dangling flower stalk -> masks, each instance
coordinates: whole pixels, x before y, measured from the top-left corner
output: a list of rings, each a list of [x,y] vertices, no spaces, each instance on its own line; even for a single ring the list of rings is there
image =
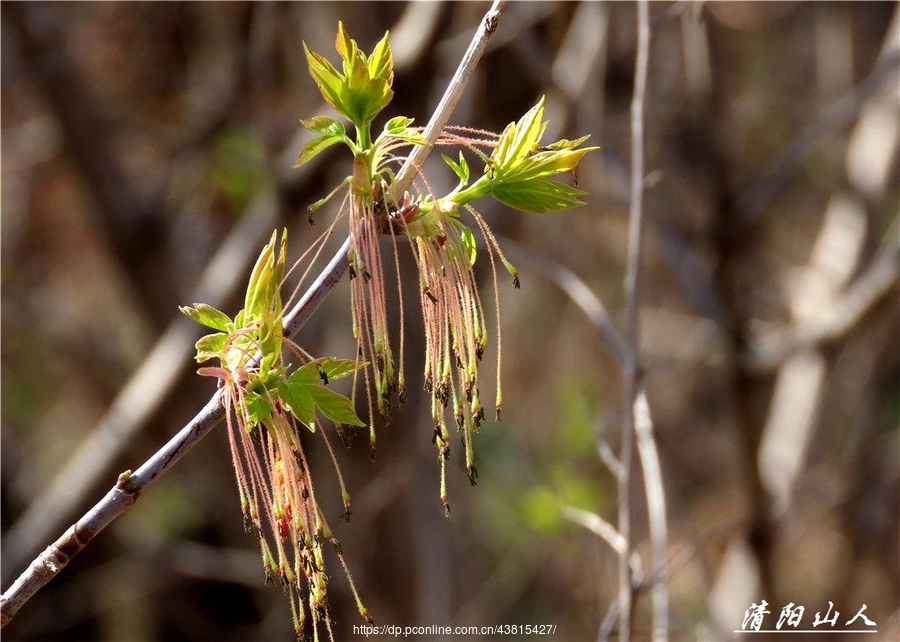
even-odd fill
[[[328,438],[317,416],[317,412],[337,424],[361,425],[350,400],[326,388],[330,381],[352,373],[361,366],[355,360],[313,359],[305,350],[282,336],[282,307],[280,288],[284,276],[286,232],[282,234],[280,249],[276,258],[277,231],[263,250],[251,274],[243,309],[233,319],[203,303],[180,308],[187,316],[217,331],[197,341],[197,361],[202,363],[215,358],[221,362],[219,367],[201,367],[199,374],[217,377],[223,390],[230,447],[245,528],[259,539],[266,580],[279,583],[289,598],[296,635],[304,637],[308,616],[315,640],[322,625],[332,640],[333,632],[327,602],[327,582],[323,546],[330,542],[341,561],[363,618],[369,615],[360,601],[341,550],[319,506],[299,429],[300,423],[321,436],[336,468],[346,519],[351,516],[350,499]],[[300,362],[297,367],[284,361],[284,347]]]
[[[490,194],[504,204],[537,214],[582,205],[583,191],[548,177],[573,172],[585,153],[597,148],[580,146],[587,138],[539,144],[548,122],[543,121],[543,97],[518,121],[509,124],[500,135],[468,127],[448,127],[437,137],[436,146],[461,148],[457,160],[443,157],[460,181],[447,196],[438,197],[418,166],[414,168],[420,185],[394,198],[392,165],[404,159],[397,154],[402,147],[428,144],[408,117],[390,118],[380,135],[372,139],[371,122],[391,101],[393,76],[391,53],[387,33],[367,56],[339,23],[335,46],[343,64],[340,72],[326,58],[305,48],[310,72],[326,101],[354,126],[355,137],[351,140],[342,122],[321,115],[302,123],[318,135],[303,148],[296,163],[301,165],[330,145],[343,142],[353,153],[353,173],[342,184],[350,187],[339,216],[347,215],[354,240],[348,258],[351,278],[353,334],[358,346],[358,359],[370,362],[363,374],[369,406],[370,445],[375,452],[375,413],[390,422],[392,394],[404,397],[402,312],[399,362],[395,365],[388,325],[380,238],[391,235],[398,286],[402,288],[396,254],[397,236],[408,237],[419,274],[420,299],[425,331],[424,386],[431,396],[432,434],[441,468],[441,498],[447,510],[445,463],[450,451],[446,415],[449,409],[461,435],[469,481],[475,486],[477,478],[472,437],[479,430],[485,415],[477,371],[488,342],[484,310],[473,272],[477,254],[475,234],[460,218],[460,207],[470,214],[484,241],[492,267],[498,335],[496,416],[499,420],[502,404],[499,304],[497,297],[496,259],[512,274],[514,287],[519,287],[518,273],[504,255],[485,220],[468,202]],[[470,171],[463,148],[484,162],[483,174],[470,183]],[[316,210],[338,190],[313,206]]]

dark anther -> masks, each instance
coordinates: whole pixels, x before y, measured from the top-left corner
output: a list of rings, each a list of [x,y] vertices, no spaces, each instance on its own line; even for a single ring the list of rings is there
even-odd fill
[[[368,271],[364,269],[363,272],[364,277],[367,283],[370,281],[371,281],[371,275]]]
[[[519,289],[520,289],[520,283],[518,275],[514,275],[513,282],[514,288]]]
[[[321,379],[325,385],[329,385],[329,380],[326,372],[320,368],[318,368],[318,373]]]
[[[450,506],[448,501],[447,500],[443,500],[444,510],[445,517],[449,518],[450,514]]]
[[[349,505],[345,505],[345,508],[341,515],[342,518],[349,524],[353,513],[352,512]]]
[[[350,448],[352,443],[353,438],[355,434],[355,430],[349,429],[345,426],[341,424],[336,424],[336,428],[338,435],[342,442],[345,448]]]
[[[311,225],[315,225],[314,214],[314,209],[311,205],[308,209],[308,223]]]
[[[348,266],[349,276],[350,280],[352,280],[356,277],[356,273],[355,268],[351,265]]]
[[[467,472],[470,483],[473,487],[477,485],[477,478],[478,476],[477,471],[474,465],[470,465],[467,469]]]

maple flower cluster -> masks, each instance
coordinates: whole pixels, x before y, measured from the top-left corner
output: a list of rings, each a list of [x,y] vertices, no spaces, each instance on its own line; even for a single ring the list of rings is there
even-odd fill
[[[351,284],[351,320],[358,353],[354,359],[316,358],[284,336],[281,288],[285,272],[286,232],[271,235],[251,273],[243,309],[233,318],[203,303],[180,308],[188,317],[215,331],[196,342],[198,363],[218,360],[219,366],[201,366],[199,374],[218,378],[227,418],[230,447],[245,526],[259,540],[266,579],[280,584],[289,597],[297,637],[311,629],[316,640],[322,627],[334,638],[328,607],[325,545],[330,543],[344,569],[362,617],[371,622],[352,581],[339,544],[317,502],[303,439],[320,436],[334,464],[344,506],[342,516],[350,521],[350,500],[325,427],[330,423],[341,438],[345,426],[368,426],[374,459],[376,415],[389,422],[394,395],[402,403],[405,397],[403,309],[401,305],[399,347],[395,357],[386,305],[387,274],[381,251],[383,237],[392,239],[396,287],[403,292],[397,255],[398,239],[407,239],[418,269],[418,288],[425,333],[424,387],[431,396],[432,440],[437,448],[441,474],[440,497],[449,514],[445,472],[450,450],[450,423],[460,433],[470,483],[477,483],[473,438],[485,419],[485,404],[479,388],[479,369],[488,341],[486,316],[473,269],[478,257],[476,231],[482,239],[492,268],[495,302],[497,298],[497,263],[506,268],[518,289],[519,278],[481,214],[469,203],[488,194],[510,207],[538,214],[582,205],[583,191],[550,177],[573,172],[584,155],[596,147],[581,147],[587,137],[542,145],[544,98],[498,134],[462,127],[446,127],[433,144],[460,149],[457,158],[442,157],[460,181],[446,196],[436,196],[421,171],[410,192],[394,193],[395,168],[407,159],[402,150],[429,143],[410,118],[399,116],[388,120],[377,137],[372,135],[372,122],[392,100],[393,62],[387,33],[367,56],[339,23],[335,46],[343,64],[340,72],[324,57],[305,48],[310,73],[326,101],[352,125],[352,133],[337,119],[320,115],[301,122],[317,135],[302,148],[296,163],[298,167],[335,143],[347,145],[353,156],[352,173],[327,196],[310,207],[309,216],[345,189],[338,217],[347,217],[352,243],[347,258]],[[331,390],[330,381],[352,375],[354,398],[360,374],[368,404],[368,422],[357,417],[354,401]],[[502,405],[499,303],[495,303],[497,344],[495,412],[499,420]],[[463,149],[483,163],[483,173],[474,177]]]

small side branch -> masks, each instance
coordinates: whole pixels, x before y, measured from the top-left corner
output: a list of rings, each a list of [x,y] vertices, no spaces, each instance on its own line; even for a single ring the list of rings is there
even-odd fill
[[[643,472],[651,541],[652,579],[651,597],[652,607],[652,640],[662,641],[668,638],[668,596],[665,571],[667,550],[667,517],[661,470],[655,440],[652,433],[653,424],[645,391],[641,388],[634,404],[634,418],[637,449]]]
[[[649,19],[649,8],[647,0],[637,2],[637,44],[633,98],[631,104],[631,181],[629,215],[628,248],[625,282],[626,333],[625,342],[628,348],[622,374],[624,394],[620,460],[623,473],[618,485],[618,530],[624,540],[623,550],[619,551],[619,586],[618,593],[619,615],[619,641],[626,642],[631,639],[632,601],[633,590],[630,563],[630,479],[634,426],[634,404],[639,387],[638,363],[640,330],[639,319],[640,287],[640,267],[642,251],[643,191],[644,169],[644,108],[648,67],[650,30]]]
[[[582,526],[597,535],[607,543],[616,553],[620,554],[625,546],[625,541],[621,534],[608,522],[597,514],[570,506],[563,506],[561,510],[563,515],[566,519]]]

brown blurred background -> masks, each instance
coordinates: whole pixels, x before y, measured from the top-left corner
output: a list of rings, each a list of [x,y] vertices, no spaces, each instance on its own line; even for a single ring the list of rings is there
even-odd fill
[[[843,623],[865,603],[882,639],[900,639],[898,379],[898,7],[897,3],[653,3],[647,109],[647,177],[641,360],[660,454],[669,519],[667,582],[671,603],[670,638],[715,640],[733,637],[751,601],[768,600],[774,619],[787,601],[806,606],[805,625],[832,600]],[[191,345],[201,331],[177,315],[176,305],[201,300],[235,312],[250,263],[275,225],[288,225],[295,257],[325,228],[333,209],[310,228],[304,209],[350,173],[348,155],[336,147],[298,171],[290,167],[305,139],[297,119],[328,113],[306,70],[301,40],[335,61],[332,42],[339,18],[366,51],[390,28],[396,65],[395,98],[385,113],[427,121],[488,3],[4,3],[2,16],[2,583],[6,589],[32,558],[101,497],[124,468],[135,469],[200,409],[214,384],[193,374]],[[318,440],[311,442],[318,496],[340,539],[364,600],[379,625],[556,624],[553,640],[593,640],[616,590],[615,556],[598,538],[560,516],[565,504],[615,519],[615,483],[598,455],[598,434],[616,449],[622,394],[618,366],[589,323],[538,263],[517,258],[522,291],[501,278],[505,380],[503,422],[487,422],[475,442],[480,485],[469,489],[458,447],[448,472],[452,515],[443,517],[428,411],[418,393],[379,434],[378,461],[370,463],[364,437],[338,456],[353,499],[354,519],[344,525],[333,472]],[[284,640],[292,637],[287,603],[276,588],[264,586],[256,542],[243,531],[225,435],[220,426],[24,608],[3,634],[5,640]],[[621,327],[635,21],[632,3],[512,3],[451,122],[497,131],[547,94],[548,140],[590,133],[602,150],[585,158],[577,179],[590,194],[586,208],[538,217],[480,203],[495,232],[565,265],[586,281]],[[313,354],[353,356],[347,287],[341,284],[298,338]],[[359,617],[335,559],[331,559],[331,600],[338,639],[351,639]],[[633,483],[634,543],[649,573],[644,490]],[[420,319],[409,307],[408,378],[416,382],[421,365]],[[638,595],[635,638],[649,637],[649,599]],[[479,273],[488,309],[493,298],[486,260]]]

